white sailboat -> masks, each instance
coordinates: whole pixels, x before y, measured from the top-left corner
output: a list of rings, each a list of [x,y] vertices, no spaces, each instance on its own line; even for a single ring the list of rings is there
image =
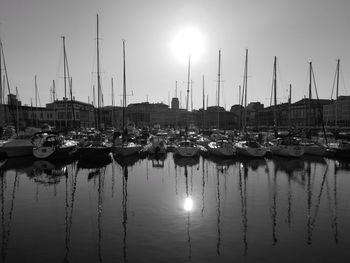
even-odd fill
[[[267,147],[264,146],[255,140],[242,140],[244,141],[239,141],[235,143],[235,146],[237,150],[237,155],[240,155],[250,157],[263,157],[265,156],[267,151]]]
[[[287,136],[279,138],[277,138],[273,141],[273,145],[270,148],[271,151],[273,155],[276,155],[288,157],[300,157],[305,154],[304,153],[304,148],[301,144],[300,146],[300,141],[296,138],[292,137],[291,135],[287,135]],[[279,134],[277,132],[277,114],[276,110],[277,104],[277,99],[276,95],[277,91],[276,66],[276,63],[277,59],[275,56],[274,61],[273,80],[274,108],[274,124],[275,134]]]
[[[231,142],[227,142],[229,141],[222,139],[218,139],[214,141],[213,141],[208,144],[208,152],[213,155],[226,157],[228,156],[232,156],[236,154],[236,149]],[[221,72],[221,50],[219,50],[218,74],[218,93],[217,100],[218,106],[217,104],[218,110],[219,110],[220,102],[220,92]],[[219,112],[218,113],[218,127],[217,127],[219,130]]]
[[[301,143],[301,144],[304,148],[304,153],[309,155],[324,156],[326,152],[327,147],[323,144],[313,140],[310,138],[305,138]],[[313,75],[312,62],[309,62],[310,67],[309,76],[309,90],[308,111],[308,126],[310,130],[311,128],[311,119],[310,121],[311,115],[311,108],[312,88],[312,81]]]
[[[111,158],[109,155],[111,151],[112,147],[112,143],[104,139],[100,132],[92,132],[85,141],[81,142],[79,145],[78,153],[79,161],[84,162],[92,162],[99,163],[107,161]],[[100,118],[100,104],[102,95],[101,94],[100,66],[99,51],[99,17],[97,14],[97,30],[96,43],[97,51],[96,49],[97,63],[97,78],[98,100],[98,106],[97,110],[98,118],[97,128],[100,129],[101,125]],[[73,109],[72,111],[74,116]],[[65,51],[65,45],[64,48]]]
[[[237,151],[237,155],[240,155],[250,157],[263,157],[265,156],[268,148],[262,145],[257,141],[250,138],[248,134],[246,134],[245,138],[240,140],[234,144]],[[243,133],[246,133],[246,118],[247,96],[247,87],[248,65],[248,49],[246,49],[245,69],[244,72],[243,89],[244,99],[245,97],[244,104],[244,110],[242,130]]]
[[[175,150],[175,154],[176,154],[183,157],[192,157],[197,155],[198,153],[199,155],[199,148],[194,142],[187,140],[183,140],[176,146]]]
[[[327,153],[328,155],[343,159],[348,159],[350,155],[350,132],[340,131],[338,125],[340,120],[339,117],[339,113],[344,110],[343,108],[340,112],[341,103],[339,106],[340,101],[339,92],[339,83],[340,63],[340,59],[337,60],[336,77],[336,95],[334,112],[335,122],[335,131],[334,133],[336,141],[328,150],[327,148]]]
[[[123,127],[123,133],[121,137],[122,138],[116,138],[116,139],[112,148],[112,151],[116,154],[120,156],[128,156],[136,154],[138,154],[142,148],[142,146],[133,142],[128,141],[127,134],[125,115],[126,106],[126,82],[125,61],[125,40],[123,40],[123,124],[122,129]]]
[[[184,157],[191,157],[195,156],[199,154],[199,147],[193,142],[187,139],[188,131],[186,126],[185,137],[185,139],[181,141],[176,145],[174,150],[175,154]],[[190,58],[189,56],[188,69],[188,73],[187,90],[186,109],[187,112],[188,110],[189,90],[190,80]]]
[[[167,149],[166,138],[165,136],[161,134],[156,134],[158,135],[152,136],[149,140],[149,144],[145,146],[145,148],[149,154],[165,154],[167,153]]]
[[[25,137],[20,136],[12,138],[11,138],[2,142],[0,142],[0,156],[2,155],[7,158],[25,156],[29,156],[33,155],[33,145],[30,140],[31,136]]]
[[[10,136],[6,138],[1,138],[4,140],[0,140],[0,159],[3,158],[19,157],[24,156],[29,156],[33,155],[33,145],[31,140],[33,133],[29,133],[31,132],[19,134],[19,127],[18,123],[19,119],[18,112],[18,101],[17,104],[17,116],[15,115],[13,107],[12,102],[6,106],[10,109],[10,113],[14,123],[17,123],[16,128],[16,133],[14,127],[9,126],[9,130],[11,130]],[[3,104],[5,86],[1,85],[6,81],[8,91],[10,94],[10,88],[5,59],[2,41],[0,39],[0,103],[0,110],[5,109],[5,104]],[[4,119],[0,119],[0,126],[5,125],[6,119],[10,122],[10,118],[6,118],[5,114],[9,114],[5,112],[3,113]],[[5,74],[3,80],[2,70],[3,66]],[[16,97],[18,100],[18,92],[16,87]],[[4,135],[0,134],[0,138]]]

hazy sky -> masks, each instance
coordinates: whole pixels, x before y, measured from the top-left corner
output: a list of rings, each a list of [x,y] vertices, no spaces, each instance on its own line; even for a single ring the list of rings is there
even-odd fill
[[[105,105],[111,105],[111,78],[114,77],[115,100],[120,106],[122,83],[122,39],[126,39],[127,90],[134,95],[127,98],[129,103],[147,101],[168,103],[168,93],[173,98],[175,91],[175,81],[178,80],[178,97],[182,93],[182,105],[185,106],[185,95],[187,76],[187,62],[175,55],[172,45],[174,37],[185,28],[195,28],[201,36],[201,42],[196,49],[203,49],[201,56],[194,60],[191,67],[193,86],[194,109],[202,106],[202,75],[205,75],[205,90],[209,97],[209,105],[214,105],[216,101],[218,62],[218,50],[222,49],[222,88],[221,105],[228,109],[233,104],[238,103],[239,85],[242,85],[245,59],[245,49],[249,49],[248,66],[248,101],[261,101],[266,107],[270,103],[273,63],[274,56],[278,57],[278,93],[279,101],[287,101],[289,83],[292,84],[292,101],[297,101],[307,94],[308,86],[308,61],[313,62],[317,88],[321,98],[330,98],[337,59],[341,59],[340,95],[349,95],[350,73],[350,0],[248,0],[242,1],[226,0],[138,0],[0,0],[0,35],[3,42],[11,89],[14,93],[17,85],[22,103],[30,104],[30,99],[34,97],[34,76],[37,75],[41,106],[50,101],[50,88],[54,79],[59,99],[64,95],[63,80],[63,56],[61,36],[66,36],[66,46],[70,72],[73,79],[73,94],[78,100],[87,101],[92,99],[92,87],[96,82],[96,13],[100,16],[100,50],[102,87]]]

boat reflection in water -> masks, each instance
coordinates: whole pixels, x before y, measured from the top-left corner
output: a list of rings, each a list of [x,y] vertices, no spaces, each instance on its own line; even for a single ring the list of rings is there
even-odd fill
[[[275,157],[271,159],[271,161],[273,164],[275,173],[277,173],[279,171],[286,173],[288,175],[292,175],[296,173],[296,172],[300,172],[304,170],[304,162],[302,159],[294,158],[290,158],[292,159],[281,157],[275,156]]]
[[[4,166],[7,161],[7,159],[2,159],[4,160],[0,160],[0,170],[2,166]]]
[[[334,162],[335,170],[335,174],[340,173],[348,173],[350,170],[350,162],[347,162],[342,160],[338,160]]]
[[[128,215],[128,188],[129,168],[139,161],[139,157],[137,155],[125,156],[118,156],[114,156],[116,162],[121,166],[122,170],[122,175],[121,173],[122,181],[122,217],[123,239],[123,253],[122,251],[123,257],[123,262],[127,262],[127,237]]]
[[[113,155],[114,160],[124,169],[124,167],[131,167],[133,166],[140,161],[140,157],[138,155],[124,156]]]
[[[220,157],[213,155],[211,155],[205,158],[210,162],[214,163],[216,165],[217,169],[219,169],[222,173],[226,171],[229,167],[234,165],[236,162],[236,160],[232,157]]]
[[[243,233],[242,239],[244,246],[244,255],[247,255],[248,250],[247,233],[248,227],[247,206],[247,190],[248,172],[248,168],[247,164],[249,163],[246,159],[245,162],[242,162],[242,165],[239,166],[239,175],[238,173],[239,179],[239,188],[240,196],[241,210],[240,208],[241,213],[241,217]]]
[[[152,163],[152,167],[157,168],[164,168],[164,162],[166,158],[166,155],[164,154],[153,154],[148,156],[148,161],[149,159]]]
[[[262,158],[244,157],[238,157],[236,160],[244,166],[242,167],[246,167],[249,168],[253,171],[255,171],[259,169],[259,168],[266,167],[267,164],[266,159]]]
[[[98,164],[88,163],[73,160],[67,163],[26,158],[6,160],[0,168],[1,242],[1,262],[22,262],[34,257],[37,261],[94,262],[112,261],[137,262],[155,261],[162,262],[256,262],[257,258],[267,262],[279,262],[287,257],[290,262],[333,262],[335,257],[345,262],[350,256],[347,245],[350,241],[350,208],[348,203],[350,179],[348,175],[349,163],[328,159],[304,156],[298,159],[277,157],[257,159],[235,157],[224,159],[198,157],[194,158],[181,158],[169,153],[167,157],[159,159],[151,158],[142,159],[138,156],[123,157],[113,156]],[[35,236],[37,242],[28,242]],[[39,188],[40,194],[34,195]],[[157,165],[160,160],[164,165]]]
[[[192,247],[191,243],[190,226],[191,226],[190,219],[190,215],[193,209],[193,201],[192,197],[189,193],[189,189],[188,170],[188,166],[192,166],[197,164],[197,158],[189,157],[180,157],[180,160],[177,158],[178,165],[184,167],[185,186],[186,192],[186,196],[184,201],[183,208],[186,213],[187,217],[187,224],[186,224],[188,248],[188,259],[190,262],[192,255]]]
[[[5,174],[4,170],[0,170],[0,182],[1,192],[0,194],[1,212],[1,256],[2,262],[6,262],[11,233],[12,223],[14,219],[15,205],[16,194],[17,194],[19,187],[19,182],[20,178],[18,173],[16,170],[14,178],[5,178]],[[7,194],[8,191],[8,196]]]
[[[94,160],[86,159],[79,159],[77,163],[77,167],[80,169],[97,169],[105,167],[111,163],[112,162],[112,158],[110,154],[108,154]]]
[[[33,176],[35,182],[38,183],[45,184],[43,185],[55,184],[59,183],[61,179],[61,177],[66,176],[68,176],[68,173],[66,165],[58,165],[51,162],[47,160],[36,160],[33,164],[32,176]]]
[[[199,164],[200,156],[198,155],[191,157],[182,157],[178,155],[173,155],[175,165],[182,167],[189,167],[194,166]]]
[[[8,171],[15,171],[19,173],[23,173],[28,175],[28,177],[31,173],[33,168],[33,164],[36,159],[35,157],[30,157],[26,156],[28,157],[17,157],[13,158],[5,159],[0,169],[1,170],[5,172]]]

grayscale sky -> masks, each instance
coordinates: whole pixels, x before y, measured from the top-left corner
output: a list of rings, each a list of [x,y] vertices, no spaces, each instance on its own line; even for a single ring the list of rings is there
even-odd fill
[[[205,75],[205,92],[209,98],[209,105],[216,105],[216,98],[218,63],[218,50],[222,49],[222,88],[220,104],[228,109],[234,104],[238,104],[239,85],[242,85],[245,59],[245,49],[249,49],[248,66],[248,102],[261,101],[266,106],[270,104],[273,63],[274,56],[278,57],[278,102],[287,101],[289,83],[292,84],[292,101],[297,101],[308,93],[308,61],[313,62],[317,87],[320,98],[330,98],[336,66],[336,59],[341,59],[340,95],[349,95],[350,73],[350,0],[344,0],[204,0],[19,0],[0,0],[0,35],[3,43],[11,91],[17,86],[20,98],[24,104],[30,104],[30,100],[34,98],[34,76],[37,75],[40,100],[41,106],[50,101],[50,88],[54,79],[59,99],[64,95],[63,80],[63,56],[61,36],[66,36],[66,47],[70,71],[73,81],[73,95],[79,100],[85,101],[92,100],[92,88],[96,81],[96,13],[100,16],[100,49],[102,86],[105,105],[111,105],[111,78],[114,77],[115,101],[120,106],[122,85],[122,39],[126,39],[126,69],[128,93],[134,95],[128,97],[128,103],[147,101],[168,103],[168,96],[173,97],[175,92],[175,81],[178,80],[178,97],[182,92],[182,105],[184,106],[187,75],[187,60],[173,52],[180,47],[172,45],[174,37],[185,28],[193,27],[200,36],[194,39],[195,51],[202,50],[191,63],[193,87],[194,109],[202,106],[202,75]],[[179,42],[186,40],[180,38]]]

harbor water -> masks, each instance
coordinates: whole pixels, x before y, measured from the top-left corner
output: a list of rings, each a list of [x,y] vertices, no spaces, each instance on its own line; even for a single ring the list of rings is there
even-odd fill
[[[199,157],[194,159],[175,158],[171,152],[161,158],[145,158],[133,157],[119,159],[112,157],[102,164],[82,164],[74,160],[64,162],[40,161],[30,158],[9,159],[0,167],[1,193],[1,262],[300,262],[350,262],[350,163],[330,159],[305,156],[299,159],[278,158],[254,159],[233,158],[221,159]]]

